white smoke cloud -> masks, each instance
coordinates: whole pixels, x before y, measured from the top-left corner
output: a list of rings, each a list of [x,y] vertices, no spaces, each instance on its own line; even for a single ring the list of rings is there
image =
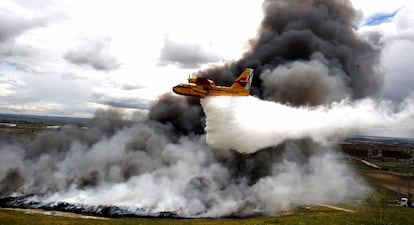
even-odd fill
[[[252,187],[253,191],[263,202],[260,210],[274,210],[281,211],[289,209],[294,205],[313,204],[321,202],[329,203],[333,203],[352,196],[358,196],[368,191],[367,187],[362,185],[362,183],[334,154],[326,152],[313,155],[307,163],[301,164],[285,158],[281,163],[273,166],[273,175],[262,179]],[[294,145],[291,153],[285,152],[285,156],[290,153],[294,158],[301,154],[294,150]]]
[[[288,140],[295,139],[310,138],[322,144],[326,144],[357,131],[377,127],[405,127],[414,121],[414,108],[411,104],[413,100],[408,99],[401,105],[397,107],[386,101],[377,102],[371,99],[365,99],[353,102],[346,100],[328,105],[315,107],[293,107],[273,102],[261,100],[251,96],[247,97],[234,97],[222,96],[202,99],[202,105],[207,117],[206,125],[207,143],[211,146],[218,149],[234,149],[242,153],[253,153],[260,149],[278,145]]]
[[[336,155],[326,149],[310,157],[302,162],[298,158],[304,158],[302,150],[295,143],[291,143],[282,151],[282,156],[279,163],[272,163],[270,174],[260,179],[252,185],[248,184],[244,177],[238,180],[231,176],[230,170],[214,159],[214,152],[204,144],[205,139],[201,137],[194,140],[183,138],[176,144],[167,144],[162,150],[161,159],[147,158],[150,163],[158,161],[168,161],[169,167],[158,163],[158,166],[144,173],[138,174],[125,182],[103,182],[96,187],[82,188],[72,186],[45,198],[34,197],[43,202],[65,202],[74,204],[95,205],[113,205],[130,208],[131,210],[142,209],[142,214],[164,211],[175,211],[182,217],[218,217],[232,215],[251,215],[256,212],[273,215],[300,205],[307,204],[332,203],[348,198],[359,196],[369,190],[358,177],[341,162]],[[115,144],[113,139],[109,144]]]
[[[215,150],[206,145],[206,135],[177,136],[171,131],[171,127],[151,121],[144,121],[134,124],[124,124],[119,121],[120,115],[108,112],[110,118],[104,117],[90,126],[88,130],[81,130],[69,126],[57,131],[40,133],[34,140],[19,144],[11,143],[2,144],[0,150],[0,192],[3,197],[40,193],[27,200],[49,205],[61,202],[91,206],[110,206],[127,207],[130,211],[148,215],[162,211],[176,211],[180,217],[217,217],[233,215],[242,216],[258,213],[274,215],[290,208],[306,204],[332,203],[367,193],[368,189],[340,159],[341,155],[335,153],[332,146],[322,146],[309,140],[289,141],[279,147],[260,151],[254,154],[245,155],[229,150]]]

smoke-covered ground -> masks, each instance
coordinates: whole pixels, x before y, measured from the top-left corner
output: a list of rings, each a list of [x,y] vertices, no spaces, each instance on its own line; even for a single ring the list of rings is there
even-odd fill
[[[15,141],[8,139],[2,140],[0,151],[0,197],[33,194],[29,200],[45,204],[59,202],[83,205],[114,205],[149,214],[162,211],[175,211],[182,217],[216,217],[234,215],[244,216],[257,213],[274,214],[304,204],[333,203],[351,197],[359,197],[369,190],[357,176],[340,160],[342,156],[337,150],[337,140],[357,129],[395,122],[412,116],[405,114],[412,112],[409,100],[402,109],[382,101],[378,102],[369,98],[380,90],[383,75],[378,66],[381,50],[367,39],[359,36],[355,29],[360,16],[347,0],[265,0],[263,4],[264,17],[256,37],[249,42],[249,48],[240,60],[198,72],[200,76],[212,78],[218,85],[228,85],[246,66],[256,69],[251,92],[260,99],[252,97],[223,99],[213,98],[204,100],[204,112],[198,99],[188,98],[167,94],[159,98],[144,117],[137,122],[123,122],[121,113],[114,111],[98,112],[86,131],[68,125],[57,131],[44,131],[32,139]],[[220,148],[216,149],[208,146],[206,141]],[[207,119],[207,140],[204,128]]]
[[[0,151],[1,193],[3,197],[38,193],[27,200],[46,204],[60,202],[90,206],[109,205],[129,208],[132,212],[139,208],[141,214],[165,211],[176,211],[180,216],[191,217],[211,217],[235,215],[251,215],[258,212],[273,214],[303,204],[334,202],[341,199],[361,194],[367,190],[347,167],[338,160],[340,156],[308,139],[287,142],[274,148],[266,149],[251,155],[243,155],[231,150],[213,150],[206,145],[205,135],[177,135],[172,126],[146,120],[130,124],[119,121],[120,115],[113,111],[100,113],[88,130],[83,130],[70,126],[64,127],[59,131],[45,131],[31,141],[15,143],[3,143]]]

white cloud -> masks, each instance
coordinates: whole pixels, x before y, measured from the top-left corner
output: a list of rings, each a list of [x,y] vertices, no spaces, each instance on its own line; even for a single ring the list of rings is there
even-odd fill
[[[1,101],[2,110],[24,113],[54,114],[63,112],[64,115],[87,114],[104,105],[124,105],[139,103],[145,105],[158,96],[171,90],[171,86],[184,80],[195,68],[181,68],[177,65],[159,66],[159,57],[167,36],[178,43],[189,46],[200,46],[199,56],[215,56],[220,55],[220,59],[237,59],[243,52],[243,45],[254,36],[261,18],[261,0],[251,1],[244,3],[234,0],[222,2],[217,0],[196,2],[188,0],[168,1],[83,1],[79,0],[69,1],[42,0],[35,3],[19,0],[5,0],[0,2],[0,24],[7,24],[0,27],[0,70],[3,80],[17,79],[24,85],[23,89],[11,82],[1,85],[0,95],[4,97]],[[109,102],[94,98],[94,93],[104,93]],[[197,65],[203,67],[214,59],[200,60]],[[58,105],[62,110],[45,110],[54,107],[42,107],[42,105]],[[124,90],[125,85],[142,87],[138,90]],[[21,104],[33,107],[12,107]],[[35,110],[36,105],[44,110]],[[84,103],[84,108],[78,106]]]
[[[135,98],[149,102],[165,92],[169,92],[174,84],[184,81],[190,73],[194,72],[198,66],[202,69],[209,63],[222,60],[237,60],[245,50],[248,40],[255,36],[262,17],[262,0],[240,2],[236,0],[222,1],[217,0],[205,1],[178,0],[174,1],[157,0],[153,1],[121,1],[43,0],[34,2],[18,0],[2,0],[0,4],[0,24],[10,24],[6,26],[0,26],[0,74],[4,80],[17,79],[26,86],[23,90],[12,82],[1,86],[0,95],[6,97],[1,100],[3,109],[14,104],[53,104],[60,105],[66,115],[87,114],[96,110],[97,106],[101,107],[102,102],[94,102],[93,93],[103,93],[107,96],[119,100],[125,99],[130,102]],[[191,66],[173,63],[166,66],[159,66],[160,55],[165,44],[165,37],[190,48],[182,48],[189,51],[199,50],[197,62]],[[413,4],[402,0],[393,1],[381,0],[374,4],[367,0],[352,0],[353,4],[364,12],[366,16],[379,12],[389,12]],[[396,27],[379,30],[385,33],[392,32],[404,34],[411,41],[411,20],[401,17],[405,10],[401,10],[392,21],[396,22],[400,18]],[[125,85],[142,87],[138,90],[124,90]],[[18,113],[31,113],[23,108]],[[45,109],[42,114],[52,114]],[[101,43],[98,48],[94,48],[96,43]]]
[[[168,65],[176,65],[181,68],[186,68],[195,69],[199,68],[203,64],[218,62],[223,59],[219,55],[211,53],[204,47],[199,44],[185,43],[181,43],[173,41],[166,37],[163,48],[161,50],[159,61],[159,65],[163,66]]]
[[[381,69],[383,70],[385,75],[383,88],[379,96],[401,102],[402,101],[413,93],[414,89],[414,78],[412,75],[412,71],[414,70],[414,66],[411,61],[414,56],[414,6],[407,4],[405,7],[401,8],[391,20],[387,22],[373,26],[362,27],[359,32],[363,35],[368,35],[376,33],[377,37],[375,41],[382,49]]]
[[[82,66],[86,65],[91,67],[96,70],[109,71],[118,69],[121,66],[116,57],[112,55],[110,49],[111,39],[103,37],[87,37],[80,40],[76,46],[72,49],[63,54],[63,58],[69,62],[76,65]]]
[[[364,17],[368,17],[372,15],[373,14],[380,12],[389,12],[387,13],[393,12],[396,10],[404,7],[413,4],[412,1],[408,0],[392,0],[394,1],[386,0],[377,0],[374,2],[371,0],[351,0],[352,3],[355,8],[362,11],[364,15]]]

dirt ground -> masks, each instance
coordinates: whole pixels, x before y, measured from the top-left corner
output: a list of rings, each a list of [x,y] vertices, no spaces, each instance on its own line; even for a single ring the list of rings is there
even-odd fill
[[[39,214],[51,216],[57,216],[74,218],[93,219],[108,220],[108,218],[91,216],[84,215],[66,212],[54,211],[49,211],[38,209],[28,209],[10,208],[4,208],[2,209],[10,210],[21,211],[27,214]]]
[[[407,193],[407,191],[412,194],[414,194],[414,176],[402,175],[401,174],[387,171],[375,170],[358,170],[358,172],[367,182],[377,186],[379,186],[391,191],[399,193]]]

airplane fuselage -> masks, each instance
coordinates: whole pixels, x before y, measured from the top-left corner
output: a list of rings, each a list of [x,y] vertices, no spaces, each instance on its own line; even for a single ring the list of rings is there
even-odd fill
[[[250,87],[252,79],[253,73],[253,69],[246,68],[242,73],[237,79],[233,81],[233,84],[229,87],[220,86],[216,86],[213,81],[207,78],[203,77],[192,77],[188,79],[188,83],[178,85],[173,87],[173,92],[177,94],[202,98],[208,96],[248,96],[250,93]]]
[[[208,96],[247,96],[250,94],[249,90],[243,89],[233,89],[229,87],[217,86],[201,86],[194,84],[191,83],[187,84],[181,84],[174,87],[173,88],[173,92],[177,94],[196,97],[202,98]]]

